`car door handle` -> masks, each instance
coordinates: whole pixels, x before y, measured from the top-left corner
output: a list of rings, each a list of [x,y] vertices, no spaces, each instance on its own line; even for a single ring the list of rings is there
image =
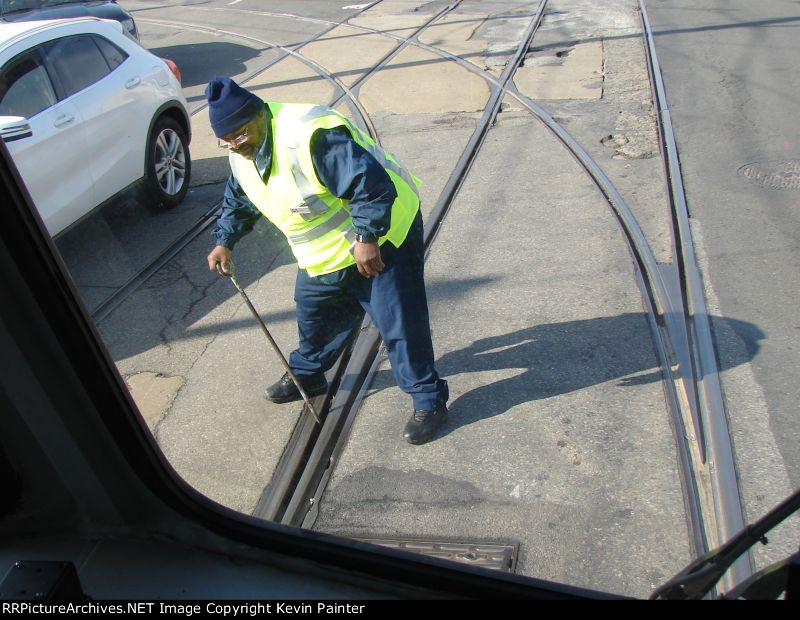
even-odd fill
[[[141,83],[141,78],[137,76],[128,80],[125,84],[125,88],[127,89],[131,89],[137,86]]]
[[[72,123],[76,118],[72,115],[62,115],[56,118],[54,122],[54,126],[60,128]]]

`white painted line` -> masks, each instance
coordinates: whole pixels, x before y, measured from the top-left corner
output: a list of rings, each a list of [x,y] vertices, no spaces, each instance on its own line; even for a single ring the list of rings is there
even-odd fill
[[[229,5],[233,5],[238,3],[242,1],[243,0],[233,0],[233,1],[228,3]]]
[[[367,3],[363,4],[349,5],[342,7],[343,10],[354,9],[362,9],[368,6],[369,6],[370,3]]]

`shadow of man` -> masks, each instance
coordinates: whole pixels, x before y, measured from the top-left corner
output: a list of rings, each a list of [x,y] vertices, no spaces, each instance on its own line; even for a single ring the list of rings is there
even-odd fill
[[[662,376],[646,315],[638,312],[615,316],[537,325],[500,335],[483,338],[465,348],[444,354],[436,363],[443,377],[450,378],[452,386],[472,382],[470,375],[480,374],[480,385],[465,391],[449,404],[451,416],[445,432],[505,413],[519,404],[565,394],[615,380],[620,387],[628,387],[660,381]],[[755,325],[733,319],[711,317],[712,326],[720,327],[722,323],[734,330],[745,343],[737,357],[724,360],[725,368],[747,362],[757,354],[765,334]],[[451,379],[461,374],[462,379]]]

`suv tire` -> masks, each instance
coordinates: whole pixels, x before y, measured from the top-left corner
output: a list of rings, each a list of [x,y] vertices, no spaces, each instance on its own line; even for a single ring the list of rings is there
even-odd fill
[[[191,173],[191,162],[186,133],[182,126],[174,119],[168,116],[161,116],[155,123],[148,141],[145,165],[144,201],[154,209],[167,209],[177,206],[184,198],[188,190]]]

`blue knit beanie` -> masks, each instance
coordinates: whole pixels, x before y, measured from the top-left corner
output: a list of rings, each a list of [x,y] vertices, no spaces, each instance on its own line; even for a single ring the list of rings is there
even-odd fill
[[[217,138],[225,136],[242,127],[254,118],[264,106],[264,102],[257,96],[242,88],[228,77],[218,76],[211,80],[206,89],[205,93],[209,106],[209,116],[212,128]]]

